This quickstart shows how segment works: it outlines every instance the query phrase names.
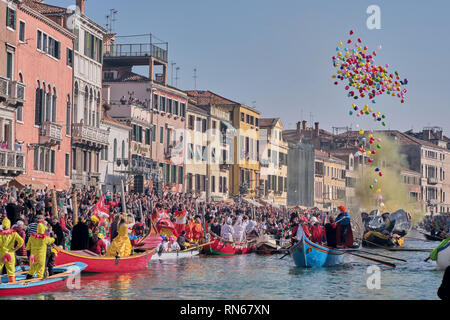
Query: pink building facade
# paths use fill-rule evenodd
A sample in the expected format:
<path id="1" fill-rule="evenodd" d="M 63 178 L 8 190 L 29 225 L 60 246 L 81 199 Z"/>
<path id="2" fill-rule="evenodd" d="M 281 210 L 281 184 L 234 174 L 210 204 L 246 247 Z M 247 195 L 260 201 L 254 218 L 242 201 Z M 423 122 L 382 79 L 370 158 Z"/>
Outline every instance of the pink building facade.
<path id="1" fill-rule="evenodd" d="M 23 175 L 27 178 L 41 182 L 50 188 L 65 189 L 70 188 L 71 119 L 71 108 L 73 81 L 73 43 L 74 35 L 69 31 L 25 4 L 20 5 L 16 19 L 23 29 L 16 56 L 17 62 L 17 76 L 25 85 L 25 93 L 26 101 L 21 114 L 17 114 L 15 123 L 17 140 L 25 142 L 22 149 L 26 154 L 26 171 Z"/>

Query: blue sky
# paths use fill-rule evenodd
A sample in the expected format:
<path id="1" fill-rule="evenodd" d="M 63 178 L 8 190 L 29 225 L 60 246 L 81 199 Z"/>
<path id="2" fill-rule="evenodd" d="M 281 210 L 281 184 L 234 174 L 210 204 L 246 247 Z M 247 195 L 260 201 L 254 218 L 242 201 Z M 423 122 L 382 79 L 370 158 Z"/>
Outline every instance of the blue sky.
<path id="1" fill-rule="evenodd" d="M 285 128 L 294 128 L 297 120 L 320 121 L 320 127 L 331 131 L 331 126 L 346 126 L 379 129 L 378 123 L 349 116 L 348 112 L 353 101 L 348 98 L 342 84 L 334 86 L 331 77 L 335 70 L 330 62 L 338 42 L 347 40 L 350 28 L 371 50 L 377 50 L 376 63 L 380 65 L 389 64 L 391 72 L 398 71 L 402 78 L 408 78 L 406 103 L 402 104 L 397 98 L 386 96 L 377 100 L 376 109 L 387 116 L 387 128 L 403 130 L 421 130 L 423 126 L 442 126 L 446 135 L 450 136 L 450 114 L 448 93 L 450 88 L 449 40 L 448 33 L 450 25 L 448 18 L 450 3 L 445 0 L 415 1 L 401 0 L 392 1 L 372 0 L 314 0 L 231 0 L 227 1 L 207 0 L 174 0 L 154 1 L 132 0 L 87 0 L 86 14 L 104 27 L 106 23 L 106 16 L 111 8 L 118 10 L 115 32 L 121 35 L 151 33 L 169 43 L 169 61 L 174 61 L 180 67 L 178 85 L 181 89 L 194 89 L 193 69 L 197 68 L 197 89 L 211 90 L 228 98 L 259 108 L 263 117 L 281 117 Z M 368 5 L 378 5 L 381 10 L 381 30 L 369 30 L 366 25 Z M 49 4 L 69 6 L 76 0 L 44 0 Z M 170 84 L 171 70 L 169 66 L 168 80 Z"/>

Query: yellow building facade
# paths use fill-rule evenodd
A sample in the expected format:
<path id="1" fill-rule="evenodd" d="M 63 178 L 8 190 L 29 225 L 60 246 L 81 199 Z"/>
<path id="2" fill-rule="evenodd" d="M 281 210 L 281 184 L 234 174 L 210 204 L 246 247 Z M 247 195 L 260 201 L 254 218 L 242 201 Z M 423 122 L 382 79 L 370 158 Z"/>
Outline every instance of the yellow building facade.
<path id="1" fill-rule="evenodd" d="M 278 118 L 261 118 L 259 122 L 260 132 L 259 149 L 261 173 L 260 189 L 261 191 L 261 198 L 269 203 L 281 205 L 286 205 L 287 201 L 287 169 L 288 143 L 283 139 L 282 134 L 283 128 L 281 120 Z"/>

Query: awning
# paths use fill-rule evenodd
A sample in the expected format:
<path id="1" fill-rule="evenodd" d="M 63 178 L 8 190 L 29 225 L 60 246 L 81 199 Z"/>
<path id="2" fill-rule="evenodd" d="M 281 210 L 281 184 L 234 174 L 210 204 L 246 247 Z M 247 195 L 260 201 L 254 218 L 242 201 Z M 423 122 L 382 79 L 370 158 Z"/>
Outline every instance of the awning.
<path id="1" fill-rule="evenodd" d="M 236 130 L 228 121 L 222 120 L 220 121 L 224 124 L 226 124 L 224 125 L 228 128 L 226 129 L 229 130 L 233 132 L 237 131 Z"/>
<path id="2" fill-rule="evenodd" d="M 259 199 L 258 201 L 262 204 L 264 205 L 268 205 L 273 207 L 276 208 L 281 208 L 281 205 L 270 200 Z"/>
<path id="3" fill-rule="evenodd" d="M 27 186 L 31 185 L 31 188 L 35 190 L 40 189 L 44 189 L 48 186 L 47 185 L 40 181 L 36 180 L 32 178 L 28 178 L 23 176 L 19 176 L 9 181 L 9 186 L 15 186 L 16 188 L 21 189 Z"/>

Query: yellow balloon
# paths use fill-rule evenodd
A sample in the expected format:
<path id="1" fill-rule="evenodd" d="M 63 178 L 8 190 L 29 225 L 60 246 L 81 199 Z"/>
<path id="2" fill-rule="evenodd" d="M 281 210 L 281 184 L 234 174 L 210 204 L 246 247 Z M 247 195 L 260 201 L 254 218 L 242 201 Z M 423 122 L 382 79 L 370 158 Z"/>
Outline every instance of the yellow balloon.
<path id="1" fill-rule="evenodd" d="M 362 136 L 364 134 L 364 130 L 361 129 L 359 132 Z"/>
<path id="2" fill-rule="evenodd" d="M 381 189 L 377 189 L 376 192 L 377 193 L 381 193 Z"/>
<path id="3" fill-rule="evenodd" d="M 339 46 L 342 46 L 343 45 L 342 42 L 339 42 Z"/>

